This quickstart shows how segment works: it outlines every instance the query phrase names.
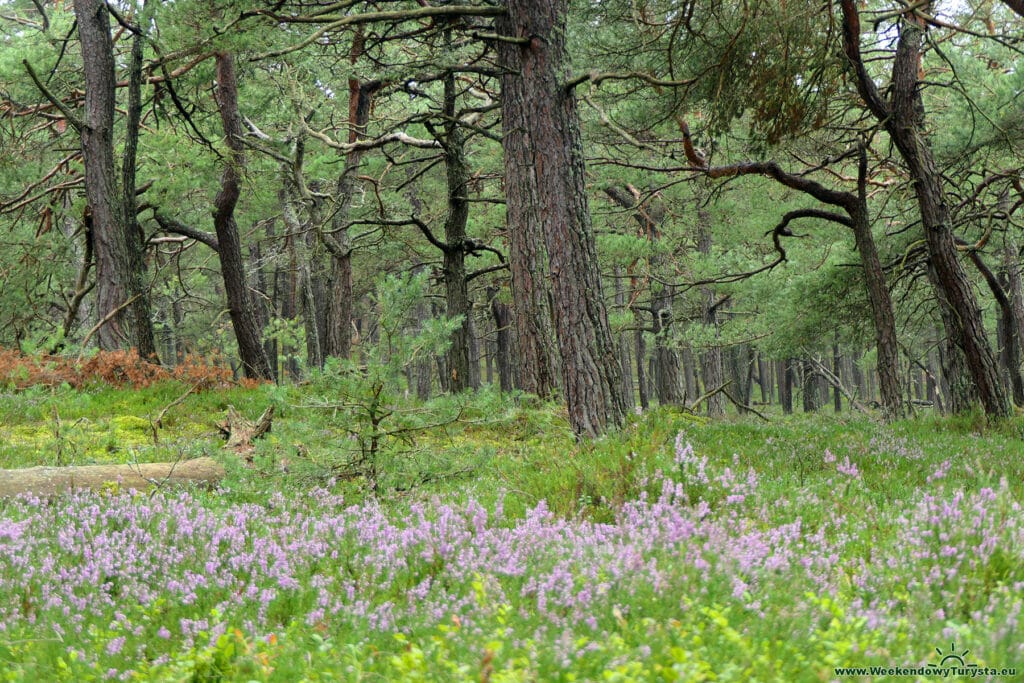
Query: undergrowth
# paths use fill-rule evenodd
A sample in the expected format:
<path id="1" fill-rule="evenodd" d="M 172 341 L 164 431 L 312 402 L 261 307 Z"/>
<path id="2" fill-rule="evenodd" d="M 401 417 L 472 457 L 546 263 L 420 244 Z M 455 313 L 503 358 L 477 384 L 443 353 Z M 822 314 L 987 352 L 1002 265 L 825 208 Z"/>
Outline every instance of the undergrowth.
<path id="1" fill-rule="evenodd" d="M 712 421 L 667 407 L 633 416 L 621 431 L 585 444 L 573 440 L 563 408 L 489 390 L 423 405 L 407 398 L 402 408 L 420 415 L 455 414 L 459 417 L 383 443 L 386 466 L 373 496 L 365 479 L 339 475 L 338 454 L 351 446 L 351 427 L 323 403 L 326 378 L 303 387 L 258 386 L 190 392 L 188 384 L 168 379 L 128 391 L 92 383 L 82 390 L 66 384 L 10 390 L 0 408 L 0 454 L 22 438 L 19 464 L 46 464 L 58 448 L 86 455 L 111 443 L 110 430 L 141 433 L 163 412 L 158 444 L 121 446 L 105 450 L 108 459 L 137 457 L 143 448 L 217 456 L 229 474 L 216 491 L 84 494 L 62 501 L 0 501 L 0 584 L 10 599 L 0 606 L 0 680 L 310 681 L 319 680 L 583 681 L 832 681 L 841 666 L 928 666 L 938 649 L 971 650 L 967 661 L 998 671 L 1024 662 L 1018 635 L 1024 583 L 1022 420 L 999 423 L 923 416 L 886 426 L 865 416 L 824 414 Z M 276 407 L 274 429 L 256 444 L 251 465 L 221 450 L 213 424 L 229 403 L 253 418 L 268 404 Z M 53 434 L 57 411 L 63 442 Z"/>

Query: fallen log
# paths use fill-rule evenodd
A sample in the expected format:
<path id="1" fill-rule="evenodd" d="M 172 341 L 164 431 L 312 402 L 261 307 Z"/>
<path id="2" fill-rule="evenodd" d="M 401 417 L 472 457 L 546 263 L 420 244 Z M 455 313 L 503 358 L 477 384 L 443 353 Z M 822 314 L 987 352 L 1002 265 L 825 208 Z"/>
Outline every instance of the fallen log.
<path id="1" fill-rule="evenodd" d="M 195 485 L 212 487 L 221 481 L 225 475 L 225 469 L 209 456 L 176 462 L 60 467 L 43 466 L 10 470 L 0 470 L 0 499 L 26 493 L 44 496 L 53 495 L 76 489 L 100 490 L 115 485 L 122 489 L 147 490 L 156 486 L 168 486 Z"/>

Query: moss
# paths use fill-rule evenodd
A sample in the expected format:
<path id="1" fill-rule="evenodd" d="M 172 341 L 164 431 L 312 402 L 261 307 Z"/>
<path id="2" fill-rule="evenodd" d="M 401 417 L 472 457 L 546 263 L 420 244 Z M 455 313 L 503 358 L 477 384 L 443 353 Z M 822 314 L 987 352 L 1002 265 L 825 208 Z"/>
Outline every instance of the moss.
<path id="1" fill-rule="evenodd" d="M 130 438 L 138 434 L 151 438 L 152 432 L 152 426 L 149 420 L 130 415 L 122 415 L 110 419 L 110 429 L 119 436 L 123 436 Z"/>

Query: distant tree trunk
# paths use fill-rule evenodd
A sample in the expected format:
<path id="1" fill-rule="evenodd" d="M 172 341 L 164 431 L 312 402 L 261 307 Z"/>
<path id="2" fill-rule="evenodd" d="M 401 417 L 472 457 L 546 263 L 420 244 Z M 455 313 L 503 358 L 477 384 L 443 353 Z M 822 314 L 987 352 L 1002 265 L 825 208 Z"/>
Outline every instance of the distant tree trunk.
<path id="1" fill-rule="evenodd" d="M 929 259 L 928 275 L 941 307 L 950 309 L 942 316 L 947 338 L 951 341 L 949 369 L 955 371 L 965 368 L 986 413 L 991 416 L 1006 416 L 1011 413 L 1010 404 L 999 376 L 998 365 L 986 336 L 980 308 L 957 252 L 943 181 L 924 131 L 924 108 L 919 79 L 920 59 L 924 30 L 916 16 L 905 16 L 901 21 L 888 99 L 883 98 L 863 62 L 860 53 L 860 21 L 855 0 L 841 0 L 844 23 L 844 43 L 847 55 L 856 72 L 858 90 L 875 117 L 885 128 L 904 161 L 912 180 L 922 222 Z M 950 376 L 951 384 L 959 380 Z M 953 395 L 962 398 L 957 390 Z"/>
<path id="2" fill-rule="evenodd" d="M 554 322 L 562 364 L 563 387 L 568 406 L 570 424 L 577 436 L 595 436 L 623 423 L 627 405 L 621 392 L 621 373 L 604 304 L 603 293 L 587 201 L 579 120 L 574 93 L 566 87 L 568 60 L 566 45 L 567 0 L 508 0 L 507 13 L 495 22 L 500 34 L 530 41 L 528 45 L 499 41 L 497 45 L 502 75 L 502 108 L 506 184 L 510 234 L 524 231 L 524 223 L 533 219 L 543 226 L 552 282 Z M 514 250 L 522 243 L 513 241 Z"/>
<path id="3" fill-rule="evenodd" d="M 251 279 L 250 294 L 253 298 L 254 309 L 258 327 L 263 338 L 264 351 L 267 357 L 273 380 L 278 382 L 278 346 L 275 338 L 266 338 L 263 332 L 269 325 L 273 303 L 270 297 L 266 274 L 263 269 L 263 255 L 258 241 L 249 246 L 249 263 L 248 270 Z M 268 227 L 268 238 L 272 240 L 272 222 Z"/>
<path id="4" fill-rule="evenodd" d="M 140 107 L 138 96 L 141 80 L 141 41 L 133 43 L 132 72 L 129 91 L 129 122 L 137 128 L 128 136 L 123 179 L 131 176 L 129 185 L 123 184 L 119 193 L 114 152 L 114 116 L 116 96 L 115 62 L 108 9 L 102 0 L 75 0 L 74 7 L 81 46 L 85 83 L 85 117 L 80 130 L 90 226 L 96 265 L 96 313 L 100 320 L 111 317 L 97 332 L 98 345 L 105 350 L 116 350 L 126 344 L 136 349 L 142 358 L 155 358 L 157 350 L 151 321 L 149 296 L 144 281 L 143 245 L 135 214 L 135 144 Z"/>
<path id="5" fill-rule="evenodd" d="M 244 162 L 242 138 L 243 132 L 237 102 L 237 85 L 232 56 L 228 53 L 217 53 L 216 58 L 217 86 L 217 99 L 228 148 L 232 151 L 222 172 L 221 186 L 214 200 L 214 223 L 219 246 L 218 252 L 230 316 L 237 341 L 245 376 L 256 379 L 272 379 L 272 372 L 262 344 L 261 333 L 254 301 L 248 288 L 239 234 L 233 213 L 240 194 L 240 172 Z"/>
<path id="6" fill-rule="evenodd" d="M 324 275 L 324 249 L 318 236 L 322 222 L 321 211 L 322 201 L 315 197 L 307 203 L 307 216 L 300 222 L 298 215 L 299 200 L 295 189 L 290 181 L 290 171 L 286 170 L 282 214 L 287 228 L 293 239 L 291 243 L 296 265 L 297 297 L 302 316 L 306 342 L 306 364 L 309 369 L 323 370 L 326 346 L 328 298 Z"/>
<path id="7" fill-rule="evenodd" d="M 942 401 L 941 392 L 941 375 L 940 364 L 938 358 L 938 352 L 934 347 L 929 350 L 927 357 L 928 376 L 927 380 L 928 400 L 932 402 L 934 407 L 941 413 L 945 413 L 945 407 Z"/>
<path id="8" fill-rule="evenodd" d="M 851 371 L 852 381 L 858 396 L 866 401 L 866 385 L 862 370 L 859 364 L 859 358 L 863 353 L 858 349 L 851 361 Z"/>
<path id="9" fill-rule="evenodd" d="M 810 362 L 806 360 L 802 362 L 802 400 L 804 412 L 816 412 L 820 407 L 820 396 L 819 377 Z"/>
<path id="10" fill-rule="evenodd" d="M 702 323 L 713 331 L 714 342 L 703 352 L 703 376 L 705 392 L 713 391 L 724 384 L 724 367 L 721 348 L 718 344 L 719 332 L 717 309 L 714 290 L 708 285 L 700 288 Z M 705 256 L 711 255 L 712 237 L 710 227 L 710 213 L 701 207 L 698 211 L 697 226 L 697 244 L 698 252 Z M 726 397 L 718 392 L 707 400 L 708 416 L 724 416 Z"/>
<path id="11" fill-rule="evenodd" d="M 487 336 L 484 343 L 484 351 L 485 373 L 483 382 L 489 385 L 494 384 L 494 357 L 496 353 L 496 348 L 493 339 Z"/>
<path id="12" fill-rule="evenodd" d="M 842 358 L 838 343 L 833 343 L 833 360 L 832 371 L 839 383 L 842 383 Z M 833 387 L 833 402 L 834 412 L 838 414 L 842 411 L 842 394 L 838 384 Z"/>
<path id="13" fill-rule="evenodd" d="M 688 345 L 682 349 L 682 358 L 684 371 L 685 389 L 687 400 L 690 401 L 696 398 L 699 392 L 696 372 L 694 355 L 690 346 Z"/>
<path id="14" fill-rule="evenodd" d="M 437 369 L 439 382 L 439 390 L 443 393 L 448 393 L 452 391 L 452 375 L 448 363 L 448 356 L 445 354 L 435 356 L 435 361 Z M 436 301 L 432 301 L 431 306 L 432 314 L 435 318 L 443 315 L 444 311 Z"/>
<path id="15" fill-rule="evenodd" d="M 353 303 L 352 266 L 352 246 L 348 223 L 353 202 L 358 186 L 358 171 L 365 152 L 357 148 L 346 153 L 344 166 L 335 185 L 330 231 L 321 231 L 320 235 L 323 243 L 331 257 L 329 284 L 330 303 L 327 312 L 325 344 L 325 357 L 349 358 L 351 351 Z M 355 142 L 363 135 L 370 118 L 373 96 L 381 86 L 380 81 L 361 82 L 357 79 L 349 78 L 349 142 Z M 353 45 L 350 62 L 354 63 L 362 51 L 361 40 L 357 37 Z"/>
<path id="16" fill-rule="evenodd" d="M 301 229 L 298 219 L 289 200 L 287 190 L 283 189 L 279 194 L 285 231 L 284 248 L 288 265 L 286 269 L 277 272 L 275 288 L 275 293 L 281 304 L 281 318 L 293 323 L 299 320 L 301 296 L 300 258 L 297 247 Z M 299 379 L 298 349 L 292 346 L 282 349 L 285 354 L 285 370 L 289 378 L 293 380 Z"/>
<path id="17" fill-rule="evenodd" d="M 329 357 L 347 359 L 351 353 L 353 295 L 352 272 L 352 249 L 347 228 L 337 230 L 331 243 L 335 247 L 330 250 L 330 267 L 327 283 L 328 304 L 326 310 L 325 343 L 324 356 Z"/>
<path id="18" fill-rule="evenodd" d="M 793 369 L 794 361 L 788 358 L 777 362 L 777 366 L 779 389 L 779 400 L 783 410 L 784 414 L 793 414 L 793 377 L 794 373 Z"/>
<path id="19" fill-rule="evenodd" d="M 679 404 L 682 400 L 682 388 L 678 353 L 670 344 L 670 331 L 673 320 L 674 287 L 666 285 L 651 286 L 651 301 L 652 329 L 655 339 L 655 348 L 652 369 L 655 394 L 662 405 Z M 632 186 L 611 185 L 605 188 L 605 193 L 619 206 L 629 209 L 635 209 L 633 216 L 639 225 L 640 236 L 654 243 L 660 239 L 659 225 L 664 218 L 665 210 L 660 200 L 642 201 L 640 192 Z M 649 267 L 652 272 L 659 271 L 662 258 L 653 255 L 649 260 Z M 617 279 L 617 298 L 621 291 L 621 285 Z"/>
<path id="20" fill-rule="evenodd" d="M 637 381 L 639 397 L 641 409 L 645 411 L 649 409 L 649 388 L 646 371 L 647 355 L 646 342 L 639 313 L 634 311 L 637 327 L 634 333 L 635 352 L 637 372 Z"/>
<path id="21" fill-rule="evenodd" d="M 477 334 L 477 320 L 472 314 L 472 309 L 469 318 L 469 352 L 470 362 L 469 367 L 470 375 L 469 381 L 471 388 L 478 389 L 481 385 L 481 374 L 480 370 L 481 358 L 481 354 L 479 338 Z"/>
<path id="22" fill-rule="evenodd" d="M 303 263 L 300 268 L 299 279 L 301 290 L 301 295 L 307 356 L 307 366 L 312 369 L 323 369 L 325 360 L 324 351 L 325 345 L 323 336 L 326 330 L 325 317 L 325 308 L 319 304 L 325 300 L 326 295 L 322 277 L 313 270 L 315 263 Z"/>
<path id="23" fill-rule="evenodd" d="M 418 354 L 408 369 L 408 374 L 410 391 L 414 389 L 417 399 L 425 402 L 431 398 L 432 390 L 433 362 L 430 356 L 423 354 Z M 413 309 L 413 326 L 416 333 L 420 332 L 431 316 L 430 305 L 426 298 L 420 298 Z M 425 265 L 417 263 L 413 268 L 413 272 L 418 275 L 428 270 Z"/>
<path id="24" fill-rule="evenodd" d="M 730 347 L 728 355 L 729 362 L 730 388 L 729 394 L 745 405 L 749 405 L 751 390 L 751 362 L 749 346 L 745 344 L 738 344 Z M 748 412 L 743 408 L 738 408 L 741 413 Z"/>
<path id="25" fill-rule="evenodd" d="M 763 357 L 763 353 L 759 350 L 757 353 L 757 362 L 758 374 L 761 397 L 761 402 L 766 405 L 770 405 L 773 400 L 772 382 L 769 364 Z"/>
<path id="26" fill-rule="evenodd" d="M 498 299 L 499 287 L 489 287 L 486 292 L 489 299 L 496 332 L 496 363 L 498 371 L 499 387 L 502 392 L 508 392 L 513 389 L 512 347 L 512 316 L 510 306 Z"/>
<path id="27" fill-rule="evenodd" d="M 1006 234 L 1002 257 L 1005 274 L 1005 290 L 1009 299 L 1014 326 L 1007 331 L 1016 336 L 1016 358 L 1007 358 L 1008 367 L 1011 371 L 1011 378 L 1016 377 L 1018 381 L 1012 382 L 1014 402 L 1019 407 L 1024 407 L 1024 387 L 1019 380 L 1024 344 L 1024 278 L 1022 272 L 1020 250 L 1016 241 L 1011 235 Z"/>
<path id="28" fill-rule="evenodd" d="M 635 396 L 629 338 L 627 331 L 620 331 L 618 338 L 618 351 L 622 371 L 623 393 L 627 403 L 631 407 L 635 405 Z M 619 310 L 625 311 L 626 306 L 626 299 L 622 279 L 622 270 L 620 266 L 615 266 L 615 303 Z"/>

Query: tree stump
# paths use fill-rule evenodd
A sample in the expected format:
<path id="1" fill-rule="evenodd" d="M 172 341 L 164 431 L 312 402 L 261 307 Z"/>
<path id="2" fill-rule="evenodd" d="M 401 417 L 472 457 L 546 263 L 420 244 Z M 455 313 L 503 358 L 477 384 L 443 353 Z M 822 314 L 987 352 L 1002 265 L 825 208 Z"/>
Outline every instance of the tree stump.
<path id="1" fill-rule="evenodd" d="M 202 457 L 176 462 L 62 467 L 35 467 L 11 470 L 0 470 L 0 499 L 26 493 L 44 496 L 50 496 L 77 489 L 101 490 L 114 484 L 122 489 L 147 490 L 155 486 L 171 485 L 176 486 L 193 484 L 211 487 L 220 482 L 226 474 L 224 468 L 212 458 Z"/>
<path id="2" fill-rule="evenodd" d="M 252 442 L 270 430 L 274 412 L 273 406 L 269 406 L 254 423 L 240 414 L 233 406 L 229 405 L 227 409 L 227 415 L 225 420 L 217 425 L 220 431 L 228 438 L 224 448 L 230 449 L 245 457 L 247 461 L 251 462 L 251 453 L 254 447 Z"/>

